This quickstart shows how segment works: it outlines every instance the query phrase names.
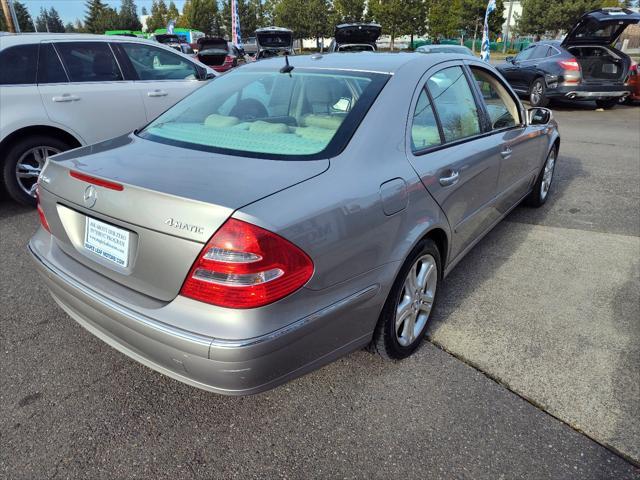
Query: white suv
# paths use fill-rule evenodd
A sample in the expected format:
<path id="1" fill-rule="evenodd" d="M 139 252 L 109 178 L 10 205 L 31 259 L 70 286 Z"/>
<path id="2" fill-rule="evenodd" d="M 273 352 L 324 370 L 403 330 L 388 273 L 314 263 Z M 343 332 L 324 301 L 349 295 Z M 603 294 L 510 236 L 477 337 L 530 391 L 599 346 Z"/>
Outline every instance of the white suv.
<path id="1" fill-rule="evenodd" d="M 34 204 L 34 185 L 47 157 L 62 151 L 119 136 L 143 126 L 217 74 L 213 70 L 191 58 L 159 43 L 128 37 L 74 34 L 0 34 L 0 153 L 1 181 L 12 198 L 24 204 Z"/>

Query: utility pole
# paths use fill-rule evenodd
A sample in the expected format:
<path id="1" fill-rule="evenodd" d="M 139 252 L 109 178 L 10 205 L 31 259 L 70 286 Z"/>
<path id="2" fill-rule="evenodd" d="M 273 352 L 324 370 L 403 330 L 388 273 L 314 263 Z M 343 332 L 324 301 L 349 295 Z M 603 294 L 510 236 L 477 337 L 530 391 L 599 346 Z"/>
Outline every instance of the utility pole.
<path id="1" fill-rule="evenodd" d="M 15 16 L 12 13 L 12 7 L 14 6 L 9 4 L 9 0 L 0 0 L 1 5 L 2 3 L 2 8 L 6 21 L 9 32 L 16 33 L 16 21 L 14 24 L 14 20 Z M 18 29 L 19 31 L 19 26 Z"/>
<path id="2" fill-rule="evenodd" d="M 505 53 L 506 52 L 507 44 L 509 37 L 510 22 L 511 20 L 513 4 L 513 0 L 509 0 L 509 6 L 507 20 L 505 31 L 505 34 L 503 40 L 503 53 Z"/>

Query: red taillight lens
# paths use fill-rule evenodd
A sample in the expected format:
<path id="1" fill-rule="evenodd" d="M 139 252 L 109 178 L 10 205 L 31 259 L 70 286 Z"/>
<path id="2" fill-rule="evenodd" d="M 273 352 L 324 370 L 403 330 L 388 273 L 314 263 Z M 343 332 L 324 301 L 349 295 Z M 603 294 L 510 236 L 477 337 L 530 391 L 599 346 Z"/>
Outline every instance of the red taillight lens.
<path id="1" fill-rule="evenodd" d="M 313 274 L 313 262 L 302 250 L 287 240 L 271 232 L 251 224 L 230 218 L 211 238 L 192 267 L 181 289 L 181 295 L 200 301 L 224 307 L 243 309 L 259 307 L 276 301 L 290 294 L 304 285 Z"/>
<path id="2" fill-rule="evenodd" d="M 638 75 L 638 65 L 636 64 L 632 64 L 630 68 L 630 70 L 629 74 L 632 76 L 634 76 Z"/>
<path id="3" fill-rule="evenodd" d="M 124 187 L 120 184 L 88 175 L 77 171 L 69 170 L 70 177 L 71 176 L 82 181 L 109 189 L 118 191 L 122 191 Z"/>
<path id="4" fill-rule="evenodd" d="M 233 62 L 233 57 L 229 56 L 226 56 L 224 62 L 225 64 L 229 64 Z"/>
<path id="5" fill-rule="evenodd" d="M 574 58 L 575 59 L 566 60 L 562 60 L 557 63 L 565 70 L 574 71 L 580 71 L 580 66 L 577 60 Z"/>
<path id="6" fill-rule="evenodd" d="M 47 220 L 46 219 L 45 215 L 40 203 L 39 194 L 39 186 L 37 186 L 36 189 L 36 196 L 37 210 L 42 227 L 50 233 L 51 233 L 49 225 Z"/>

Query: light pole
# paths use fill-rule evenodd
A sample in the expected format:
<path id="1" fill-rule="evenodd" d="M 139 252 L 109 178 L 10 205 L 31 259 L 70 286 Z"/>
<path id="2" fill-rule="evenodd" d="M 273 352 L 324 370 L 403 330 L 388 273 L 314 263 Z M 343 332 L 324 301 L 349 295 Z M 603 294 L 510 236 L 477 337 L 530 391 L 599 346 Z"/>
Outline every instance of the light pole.
<path id="1" fill-rule="evenodd" d="M 507 20 L 505 31 L 505 34 L 503 40 L 503 53 L 505 53 L 506 52 L 507 44 L 509 37 L 510 22 L 511 20 L 513 4 L 513 0 L 509 0 L 509 6 Z"/>

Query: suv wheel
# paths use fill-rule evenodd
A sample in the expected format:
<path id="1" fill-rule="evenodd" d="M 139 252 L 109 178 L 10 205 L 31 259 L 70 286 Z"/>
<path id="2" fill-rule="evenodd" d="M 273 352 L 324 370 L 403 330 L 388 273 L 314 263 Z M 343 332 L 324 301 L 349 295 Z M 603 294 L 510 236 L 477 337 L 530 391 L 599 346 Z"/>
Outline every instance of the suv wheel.
<path id="1" fill-rule="evenodd" d="M 607 98 L 609 99 L 597 100 L 596 99 L 596 104 L 598 108 L 607 109 L 611 109 L 616 106 L 619 102 L 619 98 Z"/>
<path id="2" fill-rule="evenodd" d="M 545 107 L 549 104 L 549 100 L 546 96 L 546 87 L 542 78 L 537 78 L 532 84 L 530 90 L 529 100 L 532 107 Z"/>
<path id="3" fill-rule="evenodd" d="M 39 175 L 48 157 L 71 148 L 66 142 L 49 135 L 34 135 L 18 141 L 9 147 L 2 169 L 2 175 L 5 187 L 10 197 L 21 204 L 34 206 L 36 202 L 35 197 L 35 186 Z"/>
<path id="4" fill-rule="evenodd" d="M 374 333 L 371 345 L 371 349 L 387 359 L 403 359 L 412 354 L 420 345 L 424 336 L 430 315 L 435 305 L 438 287 L 441 279 L 441 259 L 439 251 L 435 243 L 429 239 L 425 239 L 416 246 L 404 264 L 387 298 Z"/>

